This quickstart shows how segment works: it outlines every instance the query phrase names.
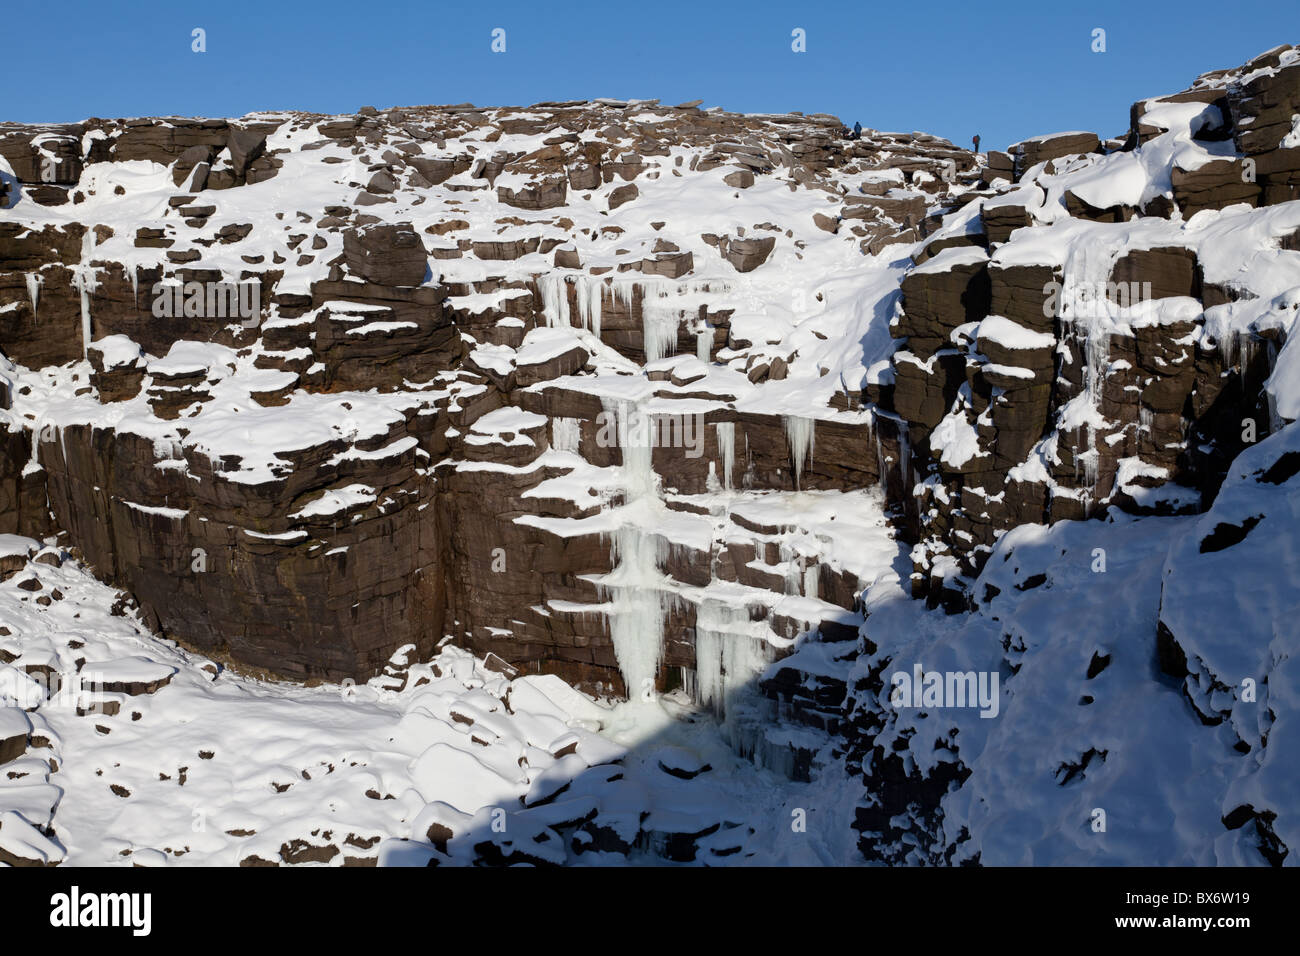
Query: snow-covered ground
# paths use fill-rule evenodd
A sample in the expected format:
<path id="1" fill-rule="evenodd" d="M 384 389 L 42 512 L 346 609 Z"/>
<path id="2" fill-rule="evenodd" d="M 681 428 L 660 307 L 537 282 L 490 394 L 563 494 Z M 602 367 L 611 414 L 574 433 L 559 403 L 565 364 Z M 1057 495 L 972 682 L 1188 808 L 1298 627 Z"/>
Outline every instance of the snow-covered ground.
<path id="1" fill-rule="evenodd" d="M 828 760 L 825 774 L 841 784 L 797 783 L 736 754 L 711 716 L 700 712 L 681 694 L 618 703 L 593 701 L 553 677 L 506 678 L 458 648 L 445 647 L 429 662 L 408 664 L 399 652 L 388 675 L 360 684 L 306 686 L 246 678 L 148 633 L 114 590 L 98 582 L 72 558 L 30 540 L 7 535 L 0 543 L 8 554 L 39 555 L 0 587 L 0 737 L 21 730 L 33 740 L 25 755 L 4 765 L 0 781 L 0 849 L 23 859 L 82 865 L 231 865 L 266 860 L 328 865 L 462 863 L 493 858 L 484 843 L 521 862 L 571 862 L 577 866 L 686 858 L 671 842 L 683 833 L 700 863 L 843 864 L 858 856 L 843 828 L 856 793 L 841 770 Z M 143 685 L 166 683 L 152 692 L 103 691 L 101 686 Z"/>

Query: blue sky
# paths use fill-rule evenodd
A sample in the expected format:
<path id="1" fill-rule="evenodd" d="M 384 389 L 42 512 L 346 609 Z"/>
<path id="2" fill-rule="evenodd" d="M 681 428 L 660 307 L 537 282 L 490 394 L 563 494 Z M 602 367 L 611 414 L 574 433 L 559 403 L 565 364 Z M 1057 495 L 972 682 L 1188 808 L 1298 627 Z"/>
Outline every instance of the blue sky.
<path id="1" fill-rule="evenodd" d="M 931 131 L 966 146 L 977 131 L 987 149 L 1053 130 L 1092 129 L 1105 137 L 1123 132 L 1132 100 L 1185 88 L 1199 72 L 1235 65 L 1279 43 L 1300 41 L 1300 6 L 1285 0 L 1049 3 L 897 2 L 786 2 L 715 0 L 466 3 L 267 0 L 197 4 L 180 0 L 120 2 L 61 0 L 40 33 L 48 42 L 34 43 L 27 13 L 7 17 L 5 53 L 0 59 L 0 119 L 32 122 L 156 114 L 235 116 L 257 109 L 295 108 L 323 112 L 352 112 L 358 107 L 470 102 L 485 106 L 602 96 L 658 98 L 669 104 L 699 98 L 731 110 L 828 112 L 878 129 Z M 206 30 L 207 52 L 191 52 L 191 30 Z M 491 52 L 492 29 L 506 29 L 506 53 Z M 791 52 L 791 31 L 806 30 L 806 53 Z M 1106 53 L 1091 52 L 1093 29 L 1106 30 Z"/>

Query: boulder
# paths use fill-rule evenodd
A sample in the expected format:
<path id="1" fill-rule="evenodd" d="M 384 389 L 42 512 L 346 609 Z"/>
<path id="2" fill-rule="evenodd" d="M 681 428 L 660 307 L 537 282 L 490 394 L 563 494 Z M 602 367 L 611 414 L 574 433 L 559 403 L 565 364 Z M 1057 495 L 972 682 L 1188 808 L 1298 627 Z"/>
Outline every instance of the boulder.
<path id="1" fill-rule="evenodd" d="M 739 272 L 744 273 L 752 271 L 767 261 L 777 243 L 774 236 L 762 237 L 735 238 L 725 237 L 720 242 L 719 249 L 725 259 Z"/>
<path id="2" fill-rule="evenodd" d="M 539 210 L 564 206 L 567 198 L 567 181 L 563 178 L 552 178 L 517 189 L 511 189 L 504 187 L 497 187 L 498 200 L 502 203 L 524 209 Z"/>
<path id="3" fill-rule="evenodd" d="M 625 185 L 617 187 L 610 192 L 608 202 L 611 211 L 626 203 L 635 199 L 639 194 L 638 188 L 633 182 Z"/>
<path id="4" fill-rule="evenodd" d="M 1008 151 L 1014 157 L 1016 180 L 1037 164 L 1072 155 L 1099 151 L 1100 139 L 1094 132 L 1064 132 L 1029 139 L 1011 146 Z"/>
<path id="5" fill-rule="evenodd" d="M 903 313 L 891 328 L 891 335 L 917 340 L 909 346 L 915 353 L 928 355 L 948 340 L 951 333 L 958 325 L 979 320 L 989 313 L 990 285 L 987 253 L 976 246 L 946 250 L 924 264 L 911 270 L 901 282 Z"/>
<path id="6" fill-rule="evenodd" d="M 1155 299 L 1179 296 L 1200 297 L 1202 280 L 1199 263 L 1195 251 L 1185 247 L 1160 247 L 1130 251 L 1116 261 L 1107 290 L 1108 298 L 1121 303 L 1127 295 L 1129 304 L 1147 298 Z"/>
<path id="7" fill-rule="evenodd" d="M 350 228 L 344 232 L 344 258 L 350 272 L 368 281 L 387 286 L 418 286 L 424 282 L 428 269 L 428 254 L 419 235 L 408 222 L 395 224 L 380 224 Z"/>
<path id="8" fill-rule="evenodd" d="M 1170 174 L 1174 201 L 1186 219 L 1205 209 L 1222 209 L 1241 202 L 1251 206 L 1258 206 L 1263 188 L 1254 176 L 1247 175 L 1242 161 L 1238 159 L 1226 159 L 1209 162 L 1190 172 L 1175 166 Z"/>

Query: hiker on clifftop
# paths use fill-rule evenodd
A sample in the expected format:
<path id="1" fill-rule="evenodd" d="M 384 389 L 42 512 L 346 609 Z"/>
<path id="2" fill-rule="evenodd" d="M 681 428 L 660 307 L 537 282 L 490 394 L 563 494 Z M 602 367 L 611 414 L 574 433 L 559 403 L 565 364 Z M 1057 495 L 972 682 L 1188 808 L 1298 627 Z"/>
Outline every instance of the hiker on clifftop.
<path id="1" fill-rule="evenodd" d="M 972 139 L 974 150 L 974 152 L 978 153 L 980 144 L 980 137 L 977 133 Z"/>
<path id="2" fill-rule="evenodd" d="M 855 121 L 852 134 L 852 139 L 857 140 L 861 138 L 862 127 L 860 122 Z"/>

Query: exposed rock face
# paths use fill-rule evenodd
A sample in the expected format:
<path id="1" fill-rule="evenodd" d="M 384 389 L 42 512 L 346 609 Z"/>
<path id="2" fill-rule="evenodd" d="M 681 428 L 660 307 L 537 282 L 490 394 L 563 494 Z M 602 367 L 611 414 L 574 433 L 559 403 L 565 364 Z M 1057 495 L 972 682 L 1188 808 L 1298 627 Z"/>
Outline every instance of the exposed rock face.
<path id="1" fill-rule="evenodd" d="M 426 276 L 428 254 L 421 239 L 409 223 L 367 225 L 347 230 L 344 235 L 344 257 L 349 271 L 367 281 L 386 286 L 416 286 L 422 284 Z"/>
<path id="2" fill-rule="evenodd" d="M 1140 513 L 1200 510 L 1212 500 L 1227 463 L 1247 444 L 1278 426 L 1261 391 L 1277 353 L 1279 330 L 1265 303 L 1286 286 L 1241 279 L 1241 262 L 1255 242 L 1287 246 L 1297 224 L 1289 207 L 1257 220 L 1258 240 L 1239 238 L 1246 221 L 1227 215 L 1201 236 L 1181 224 L 1201 212 L 1275 206 L 1292 198 L 1279 178 L 1271 189 L 1257 171 L 1284 167 L 1292 128 L 1275 120 L 1295 93 L 1295 50 L 1281 47 L 1238 70 L 1205 75 L 1187 92 L 1136 103 L 1125 147 L 1108 153 L 1092 134 L 1062 134 L 1013 146 L 1015 186 L 994 181 L 995 195 L 971 198 L 937 235 L 901 282 L 902 302 L 890 333 L 903 340 L 891 361 L 892 390 L 876 399 L 879 410 L 897 413 L 911 454 L 905 467 L 918 483 L 918 495 L 897 502 L 915 539 L 913 593 L 953 609 L 970 605 L 967 584 L 977 575 L 996 538 L 1019 523 L 1096 516 L 1111 504 Z M 1178 135 L 1197 145 L 1171 168 L 1151 169 L 1146 152 Z M 1133 175 L 1138 186 L 1106 190 L 1097 186 L 1111 170 Z M 934 252 L 948 235 L 977 238 Z M 1260 116 L 1276 135 L 1258 135 Z M 1128 243 L 1114 241 L 1122 224 Z M 1234 146 L 1243 154 L 1218 158 Z"/>
<path id="3" fill-rule="evenodd" d="M 1017 179 L 1021 178 L 1038 164 L 1060 159 L 1068 156 L 1092 153 L 1098 150 L 1100 146 L 1099 138 L 1095 133 L 1085 132 L 1068 132 L 1036 137 L 1011 146 L 1008 151 L 1014 159 L 1014 167 Z"/>
<path id="4" fill-rule="evenodd" d="M 269 674 L 335 678 L 376 674 L 399 645 L 426 656 L 445 636 L 522 671 L 551 671 L 590 689 L 617 694 L 694 682 L 715 705 L 803 632 L 852 635 L 860 585 L 876 557 L 846 560 L 837 541 L 852 512 L 878 531 L 876 432 L 857 398 L 846 405 L 840 369 L 798 360 L 798 346 L 779 344 L 752 314 L 736 323 L 737 293 L 773 297 L 770 264 L 809 269 L 810 242 L 867 256 L 930 231 L 925 218 L 978 177 L 974 156 L 933 137 L 872 134 L 842 142 L 834 116 L 744 116 L 683 106 L 605 102 L 542 105 L 528 111 L 423 108 L 332 117 L 280 113 L 233 120 L 96 121 L 64 127 L 3 126 L 0 144 L 19 197 L 0 223 L 0 348 L 19 367 L 4 378 L 8 420 L 0 495 L 4 531 L 62 534 L 102 576 L 135 594 L 153 627 L 205 652 Z M 811 209 L 797 226 L 752 219 L 712 226 L 706 198 L 731 190 L 757 197 L 793 191 Z M 323 185 L 317 207 L 286 202 L 271 218 L 244 205 L 244 191 L 285 169 Z M 818 540 L 792 522 L 748 516 L 759 502 L 822 494 L 817 509 L 845 515 Z M 140 223 L 115 220 L 113 199 L 136 189 L 155 203 L 156 215 Z M 654 212 L 679 185 L 699 191 L 699 213 L 670 222 Z M 803 382 L 814 398 L 766 407 L 764 387 Z M 114 178 L 114 162 L 152 161 L 161 172 L 146 184 Z M 661 635 L 644 662 L 624 635 L 657 619 Z M 724 646 L 743 643 L 745 664 L 720 673 Z M 40 205 L 68 201 L 85 215 L 47 219 Z M 38 382 L 22 370 L 66 366 L 66 379 Z M 839 176 L 862 177 L 862 191 L 843 195 Z M 83 187 L 83 169 L 110 173 Z M 513 147 L 545 133 L 542 149 Z"/>
<path id="5" fill-rule="evenodd" d="M 269 672 L 305 675 L 365 671 L 382 666 L 392 634 L 412 632 L 406 621 L 437 622 L 440 584 L 434 527 L 422 519 L 413 473 L 415 444 L 387 447 L 382 433 L 363 443 L 376 451 L 329 463 L 327 444 L 311 450 L 295 466 L 293 479 L 259 486 L 254 495 L 240 501 L 204 465 L 157 482 L 152 448 L 144 438 L 73 425 L 45 450 L 46 487 L 54 509 L 89 561 L 109 577 L 128 586 L 155 615 L 163 633 L 182 634 L 197 647 Z M 381 502 L 335 501 L 329 492 L 311 494 L 311 489 L 339 480 L 377 489 Z M 264 510 L 274 502 L 301 502 L 293 517 Z M 315 532 L 328 536 L 329 547 L 297 547 Z M 322 605 L 304 606 L 305 595 L 315 595 Z M 140 503 L 161 494 L 162 506 Z M 172 500 L 185 501 L 184 509 L 170 508 Z"/>

